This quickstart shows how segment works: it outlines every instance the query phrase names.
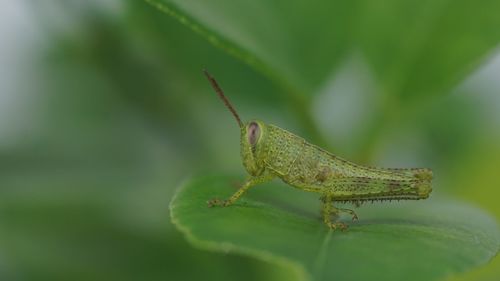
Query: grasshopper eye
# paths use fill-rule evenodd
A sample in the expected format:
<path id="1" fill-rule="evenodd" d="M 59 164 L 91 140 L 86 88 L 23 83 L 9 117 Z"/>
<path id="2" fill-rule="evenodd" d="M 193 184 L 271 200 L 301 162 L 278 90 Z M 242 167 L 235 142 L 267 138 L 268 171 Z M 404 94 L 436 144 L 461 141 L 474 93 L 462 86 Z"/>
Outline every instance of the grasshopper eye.
<path id="1" fill-rule="evenodd" d="M 259 125 L 255 122 L 251 122 L 248 127 L 247 131 L 248 139 L 249 143 L 253 146 L 256 144 L 260 136 L 260 129 Z"/>

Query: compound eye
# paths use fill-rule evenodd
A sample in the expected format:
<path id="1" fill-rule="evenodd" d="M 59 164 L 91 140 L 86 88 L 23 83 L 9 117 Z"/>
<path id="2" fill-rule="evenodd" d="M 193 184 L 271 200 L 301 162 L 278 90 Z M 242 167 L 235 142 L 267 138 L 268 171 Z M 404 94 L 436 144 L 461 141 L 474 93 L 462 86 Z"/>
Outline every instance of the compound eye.
<path id="1" fill-rule="evenodd" d="M 251 145 L 254 146 L 257 142 L 260 136 L 260 129 L 259 125 L 255 122 L 251 122 L 248 127 L 247 131 L 248 135 L 248 140 Z"/>

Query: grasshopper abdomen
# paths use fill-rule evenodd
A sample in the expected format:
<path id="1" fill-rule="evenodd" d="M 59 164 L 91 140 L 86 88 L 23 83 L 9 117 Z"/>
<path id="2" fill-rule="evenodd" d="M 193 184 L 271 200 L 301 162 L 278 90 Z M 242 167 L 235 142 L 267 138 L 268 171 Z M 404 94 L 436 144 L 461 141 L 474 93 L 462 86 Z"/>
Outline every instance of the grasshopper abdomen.
<path id="1" fill-rule="evenodd" d="M 355 201 L 400 199 L 411 200 L 427 198 L 431 191 L 430 182 L 433 173 L 427 169 L 398 169 L 367 167 L 350 162 L 334 155 L 281 128 L 271 125 L 267 125 L 268 137 L 264 140 L 266 149 L 264 155 L 264 161 L 270 170 L 274 171 L 283 181 L 293 186 L 304 190 L 330 194 L 334 201 Z"/>

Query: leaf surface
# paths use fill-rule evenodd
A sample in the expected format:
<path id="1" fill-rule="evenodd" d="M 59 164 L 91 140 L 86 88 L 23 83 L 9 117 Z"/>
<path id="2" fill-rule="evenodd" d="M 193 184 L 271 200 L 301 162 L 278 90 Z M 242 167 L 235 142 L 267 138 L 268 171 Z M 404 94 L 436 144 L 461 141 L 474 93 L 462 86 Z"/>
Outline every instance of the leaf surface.
<path id="1" fill-rule="evenodd" d="M 234 205 L 226 208 L 208 208 L 206 201 L 214 197 L 227 198 L 235 189 L 232 178 L 220 175 L 191 179 L 180 188 L 171 203 L 171 219 L 195 246 L 218 251 L 239 253 L 267 261 L 288 265 L 302 280 L 434 280 L 479 266 L 488 262 L 498 252 L 500 232 L 494 220 L 478 209 L 459 202 L 432 198 L 426 201 L 365 205 L 356 210 L 360 218 L 359 222 L 350 223 L 348 232 L 336 232 L 326 229 L 319 216 L 319 203 L 316 196 L 275 183 L 266 184 L 251 190 Z"/>

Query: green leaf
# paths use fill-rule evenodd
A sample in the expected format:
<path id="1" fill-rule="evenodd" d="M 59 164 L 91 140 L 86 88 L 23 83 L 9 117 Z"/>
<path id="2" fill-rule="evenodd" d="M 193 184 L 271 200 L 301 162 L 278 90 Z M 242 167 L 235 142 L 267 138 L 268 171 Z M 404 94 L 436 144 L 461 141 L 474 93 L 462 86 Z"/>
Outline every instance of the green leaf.
<path id="1" fill-rule="evenodd" d="M 356 210 L 361 220 L 350 224 L 348 232 L 336 232 L 328 230 L 320 219 L 318 196 L 275 183 L 265 184 L 250 191 L 233 206 L 225 208 L 208 208 L 206 201 L 214 197 L 226 198 L 235 191 L 233 178 L 217 176 L 192 179 L 180 188 L 170 205 L 172 220 L 193 245 L 206 249 L 244 254 L 260 259 L 288 266 L 303 280 L 434 280 L 452 274 L 462 272 L 486 263 L 497 253 L 500 243 L 500 233 L 494 220 L 480 210 L 461 203 L 431 198 L 427 201 L 368 205 Z"/>
<path id="2" fill-rule="evenodd" d="M 352 54 L 359 53 L 369 62 L 380 81 L 382 91 L 397 95 L 408 95 L 436 93 L 443 93 L 473 70 L 500 43 L 500 19 L 497 12 L 500 8 L 500 1 L 484 1 L 477 3 L 464 0 L 452 1 L 442 1 L 390 0 L 383 3 L 365 0 L 351 1 L 318 1 L 312 2 L 296 0 L 276 2 L 263 0 L 247 1 L 220 0 L 214 1 L 191 0 L 146 0 L 161 10 L 171 15 L 216 45 L 258 69 L 294 93 L 313 94 L 325 83 L 342 61 Z"/>

